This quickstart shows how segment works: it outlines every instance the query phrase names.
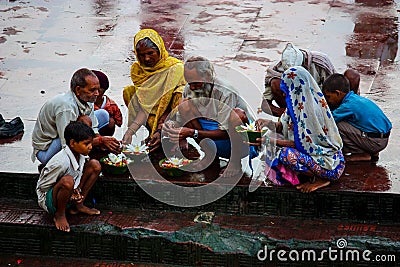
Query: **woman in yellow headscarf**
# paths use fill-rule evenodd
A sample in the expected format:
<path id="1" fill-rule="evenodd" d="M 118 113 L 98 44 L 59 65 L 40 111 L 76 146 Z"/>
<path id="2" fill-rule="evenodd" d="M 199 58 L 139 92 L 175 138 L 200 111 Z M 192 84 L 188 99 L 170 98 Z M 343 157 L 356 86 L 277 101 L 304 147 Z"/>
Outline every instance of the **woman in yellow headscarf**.
<path id="1" fill-rule="evenodd" d="M 160 133 L 163 123 L 170 111 L 179 105 L 185 84 L 183 63 L 179 60 L 169 55 L 166 49 L 162 38 L 157 32 L 151 29 L 143 29 L 136 34 L 134 38 L 134 50 L 137 60 L 131 67 L 131 77 L 133 84 L 124 88 L 123 92 L 123 96 L 125 103 L 128 107 L 128 128 L 124 135 L 123 140 L 123 144 L 130 144 L 132 140 L 132 136 L 142 125 L 146 126 L 150 134 L 150 140 L 148 144 L 153 150 L 160 146 L 161 138 Z"/>

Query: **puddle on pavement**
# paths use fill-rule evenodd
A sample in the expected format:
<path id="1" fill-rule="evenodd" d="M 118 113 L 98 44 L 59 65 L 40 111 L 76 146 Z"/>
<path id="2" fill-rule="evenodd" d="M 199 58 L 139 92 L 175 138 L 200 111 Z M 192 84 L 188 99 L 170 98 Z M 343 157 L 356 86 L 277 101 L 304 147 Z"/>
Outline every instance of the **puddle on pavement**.
<path id="1" fill-rule="evenodd" d="M 352 36 L 346 46 L 346 55 L 352 57 L 363 59 L 379 59 L 381 65 L 393 62 L 396 57 L 398 50 L 398 44 L 399 40 L 398 33 L 398 17 L 393 14 L 388 13 L 388 14 L 373 13 L 371 8 L 371 12 L 358 13 L 355 19 L 355 24 Z M 360 3 L 367 6 L 378 7 L 390 6 L 394 4 L 393 0 L 384 1 L 362 0 L 356 0 L 356 3 Z M 369 75 L 374 75 L 375 72 L 365 72 L 365 68 L 360 67 L 359 71 L 364 74 Z"/>
<path id="2" fill-rule="evenodd" d="M 340 182 L 332 185 L 333 188 L 339 190 L 347 190 L 364 191 L 385 192 L 391 189 L 392 183 L 389 178 L 389 174 L 387 170 L 382 166 L 369 162 L 362 162 L 358 163 L 347 163 L 344 173 L 340 179 Z"/>
<path id="3" fill-rule="evenodd" d="M 355 0 L 355 3 L 359 3 L 363 4 L 367 6 L 377 7 L 391 5 L 395 2 L 392 0 L 378 0 L 380 1 L 374 0 Z"/>

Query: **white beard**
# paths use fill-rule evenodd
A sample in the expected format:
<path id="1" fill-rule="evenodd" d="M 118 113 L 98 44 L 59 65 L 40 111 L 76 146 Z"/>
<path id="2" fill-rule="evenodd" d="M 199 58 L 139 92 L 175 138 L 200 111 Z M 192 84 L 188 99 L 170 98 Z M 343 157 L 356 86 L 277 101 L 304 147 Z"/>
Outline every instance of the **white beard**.
<path id="1" fill-rule="evenodd" d="M 210 96 L 211 98 L 212 88 L 213 90 L 213 85 L 208 83 L 204 83 L 201 89 L 191 90 L 190 98 L 199 103 L 203 105 L 206 105 L 209 101 Z"/>

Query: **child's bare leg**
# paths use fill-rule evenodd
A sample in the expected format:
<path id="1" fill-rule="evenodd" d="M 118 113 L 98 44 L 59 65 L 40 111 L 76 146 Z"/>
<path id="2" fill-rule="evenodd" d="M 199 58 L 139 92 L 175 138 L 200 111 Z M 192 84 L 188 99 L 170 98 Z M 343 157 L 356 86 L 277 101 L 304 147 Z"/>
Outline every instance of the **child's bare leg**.
<path id="1" fill-rule="evenodd" d="M 100 214 L 100 211 L 94 208 L 90 208 L 86 206 L 83 204 L 85 199 L 86 199 L 88 193 L 98 178 L 99 174 L 101 170 L 101 166 L 99 162 L 95 159 L 91 159 L 90 161 L 86 163 L 84 169 L 83 173 L 79 187 L 81 188 L 81 193 L 82 197 L 80 201 L 77 201 L 76 206 L 77 211 L 91 215 L 96 215 Z"/>
<path id="2" fill-rule="evenodd" d="M 52 195 L 53 199 L 53 204 L 56 209 L 56 212 L 54 216 L 54 220 L 56 228 L 62 231 L 69 232 L 70 230 L 69 224 L 66 218 L 65 212 L 67 204 L 70 199 L 72 192 L 73 192 L 74 180 L 72 176 L 64 176 L 57 182 L 53 189 Z"/>

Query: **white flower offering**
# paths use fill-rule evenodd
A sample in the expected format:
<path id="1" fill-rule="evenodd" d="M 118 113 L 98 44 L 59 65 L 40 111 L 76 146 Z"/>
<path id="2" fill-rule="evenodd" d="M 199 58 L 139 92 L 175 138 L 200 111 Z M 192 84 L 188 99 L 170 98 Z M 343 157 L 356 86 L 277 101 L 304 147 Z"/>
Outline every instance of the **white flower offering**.
<path id="1" fill-rule="evenodd" d="M 181 159 L 176 157 L 172 157 L 165 162 L 170 163 L 176 166 L 181 166 L 182 164 L 183 159 Z"/>
<path id="2" fill-rule="evenodd" d="M 236 127 L 238 132 L 242 132 L 249 131 L 258 132 L 256 125 L 256 124 L 255 120 L 254 122 L 249 123 L 251 124 L 246 123 L 245 125 L 241 125 Z"/>
<path id="3" fill-rule="evenodd" d="M 147 145 L 143 144 L 144 145 L 136 144 L 128 144 L 123 152 L 135 154 L 135 155 L 148 154 L 149 151 L 149 147 Z"/>
<path id="4" fill-rule="evenodd" d="M 192 162 L 193 161 L 185 158 L 171 157 L 172 158 L 168 158 L 162 161 L 160 166 L 163 168 L 178 168 L 186 165 Z"/>
<path id="5" fill-rule="evenodd" d="M 119 166 L 124 166 L 130 163 L 130 162 L 123 153 L 121 153 L 117 155 L 113 154 L 114 153 L 109 153 L 107 158 L 104 159 L 104 163 L 108 165 Z"/>

